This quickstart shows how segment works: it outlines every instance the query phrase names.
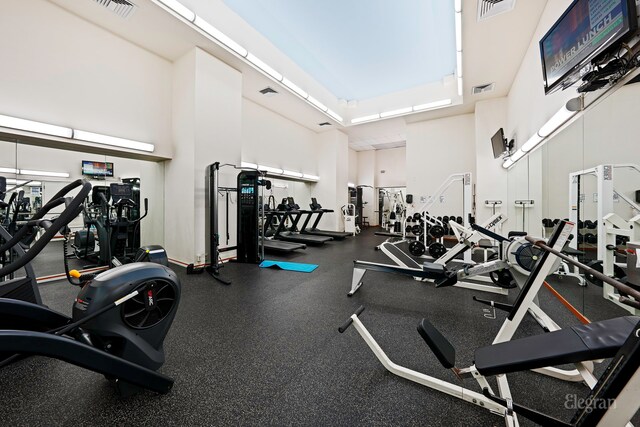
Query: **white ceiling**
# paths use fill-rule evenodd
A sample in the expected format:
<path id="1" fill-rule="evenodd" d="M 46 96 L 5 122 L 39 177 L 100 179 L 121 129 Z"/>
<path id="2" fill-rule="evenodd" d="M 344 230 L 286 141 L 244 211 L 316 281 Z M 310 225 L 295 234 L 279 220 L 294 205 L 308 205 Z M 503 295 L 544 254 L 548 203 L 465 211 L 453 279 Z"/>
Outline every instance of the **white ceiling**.
<path id="1" fill-rule="evenodd" d="M 401 144 L 406 138 L 406 123 L 474 112 L 475 101 L 507 95 L 547 0 L 517 1 L 514 10 L 480 22 L 476 22 L 477 0 L 463 0 L 462 30 L 464 91 L 462 104 L 446 108 L 355 126 L 342 126 L 208 38 L 191 24 L 171 14 L 151 0 L 135 0 L 138 10 L 126 20 L 98 5 L 94 0 L 48 0 L 172 62 L 197 45 L 243 73 L 243 96 L 318 133 L 337 127 L 349 136 L 350 144 L 356 150 L 387 147 L 391 144 Z M 456 85 L 450 79 L 418 87 L 352 103 L 341 100 L 228 7 L 223 0 L 182 0 L 181 2 L 256 55 L 346 119 L 363 115 L 430 101 L 429 94 L 442 94 Z M 479 95 L 471 95 L 472 86 L 495 81 L 496 85 L 494 92 Z M 277 96 L 266 97 L 258 92 L 268 85 L 279 91 Z M 319 123 L 330 121 L 332 126 L 319 127 Z M 392 33 L 399 28 L 385 28 L 386 33 Z M 334 15 L 340 14 L 339 10 L 331 10 Z M 370 28 L 372 34 L 381 29 Z"/>

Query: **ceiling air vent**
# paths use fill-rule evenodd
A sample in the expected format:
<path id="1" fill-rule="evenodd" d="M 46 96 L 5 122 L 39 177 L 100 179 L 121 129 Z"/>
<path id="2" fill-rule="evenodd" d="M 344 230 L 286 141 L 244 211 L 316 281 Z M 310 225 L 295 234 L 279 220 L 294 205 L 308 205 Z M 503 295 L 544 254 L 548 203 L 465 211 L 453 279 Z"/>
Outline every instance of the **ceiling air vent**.
<path id="1" fill-rule="evenodd" d="M 476 95 L 493 91 L 495 87 L 495 83 L 490 83 L 486 84 L 480 85 L 472 87 L 472 94 Z"/>
<path id="2" fill-rule="evenodd" d="M 516 0 L 478 0 L 478 8 L 477 21 L 479 22 L 490 18 L 503 13 L 510 11 L 515 7 Z"/>
<path id="3" fill-rule="evenodd" d="M 268 96 L 272 96 L 278 94 L 278 92 L 272 88 L 271 87 L 267 87 L 259 91 L 261 93 L 264 95 Z"/>
<path id="4" fill-rule="evenodd" d="M 137 7 L 136 5 L 131 2 L 127 0 L 93 0 L 97 3 L 103 6 L 112 12 L 125 19 L 131 16 Z"/>
<path id="5" fill-rule="evenodd" d="M 320 126 L 331 126 L 331 123 L 327 122 L 323 122 L 318 124 Z"/>

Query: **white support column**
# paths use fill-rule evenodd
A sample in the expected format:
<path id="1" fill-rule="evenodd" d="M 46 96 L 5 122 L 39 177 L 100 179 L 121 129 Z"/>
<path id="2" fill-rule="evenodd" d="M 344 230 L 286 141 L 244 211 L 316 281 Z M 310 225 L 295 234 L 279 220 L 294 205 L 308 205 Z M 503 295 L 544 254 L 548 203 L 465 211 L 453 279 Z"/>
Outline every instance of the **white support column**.
<path id="1" fill-rule="evenodd" d="M 598 239 L 597 252 L 598 259 L 603 260 L 604 269 L 603 273 L 609 276 L 613 276 L 613 262 L 608 262 L 607 258 L 614 256 L 612 252 L 606 249 L 607 242 L 606 225 L 603 218 L 614 211 L 613 202 L 613 194 L 614 190 L 613 185 L 613 169 L 612 165 L 600 165 L 596 167 L 598 200 L 597 207 L 597 235 Z"/>

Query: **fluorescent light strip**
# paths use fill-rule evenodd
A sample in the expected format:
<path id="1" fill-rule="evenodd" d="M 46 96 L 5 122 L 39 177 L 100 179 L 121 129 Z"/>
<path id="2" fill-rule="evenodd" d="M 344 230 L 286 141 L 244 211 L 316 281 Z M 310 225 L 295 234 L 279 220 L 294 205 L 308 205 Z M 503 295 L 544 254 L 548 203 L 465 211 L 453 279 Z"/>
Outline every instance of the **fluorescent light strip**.
<path id="1" fill-rule="evenodd" d="M 243 168 L 258 169 L 258 165 L 253 163 L 243 162 L 241 162 L 241 167 Z"/>
<path id="2" fill-rule="evenodd" d="M 34 186 L 38 186 L 42 185 L 41 181 L 18 180 L 11 178 L 7 178 L 6 180 L 7 184 L 16 185 L 21 185 Z"/>
<path id="3" fill-rule="evenodd" d="M 532 136 L 527 140 L 519 150 L 506 161 L 502 164 L 503 168 L 508 168 L 514 164 L 528 153 L 547 139 L 547 137 L 556 131 L 578 112 L 568 110 L 566 104 L 557 112 Z"/>
<path id="4" fill-rule="evenodd" d="M 285 86 L 298 95 L 304 99 L 308 98 L 308 93 L 295 84 L 285 77 L 283 77 L 282 82 Z"/>
<path id="5" fill-rule="evenodd" d="M 403 108 L 389 111 L 380 113 L 380 117 L 383 118 L 400 115 L 409 113 L 413 111 L 413 107 L 405 107 L 407 108 Z"/>
<path id="6" fill-rule="evenodd" d="M 158 0 L 163 4 L 188 21 L 193 22 L 196 16 L 195 13 L 176 0 Z"/>
<path id="7" fill-rule="evenodd" d="M 339 122 L 343 122 L 343 118 L 336 113 L 330 109 L 328 109 L 326 113 L 331 117 L 337 121 Z"/>
<path id="8" fill-rule="evenodd" d="M 309 95 L 307 99 L 307 101 L 313 105 L 317 108 L 324 112 L 328 112 L 328 108 L 323 104 L 319 101 L 313 97 Z"/>
<path id="9" fill-rule="evenodd" d="M 71 138 L 73 133 L 72 129 L 40 122 L 17 118 L 9 116 L 0 115 L 0 126 L 15 129 L 27 131 L 65 138 Z"/>
<path id="10" fill-rule="evenodd" d="M 315 175 L 307 174 L 303 174 L 303 179 L 314 181 L 319 181 L 319 177 Z"/>
<path id="11" fill-rule="evenodd" d="M 343 122 L 343 118 L 336 113 L 330 110 L 322 103 L 285 77 L 266 63 L 248 51 L 242 46 L 216 28 L 203 18 L 195 14 L 179 2 L 175 0 L 158 0 L 169 8 L 195 25 L 222 45 L 244 58 L 255 67 L 269 76 L 273 78 L 317 108 L 339 122 Z"/>
<path id="12" fill-rule="evenodd" d="M 454 5 L 454 9 L 456 13 L 460 13 L 462 10 L 461 8 L 462 4 L 462 0 L 455 0 Z"/>
<path id="13" fill-rule="evenodd" d="M 248 53 L 246 57 L 247 60 L 256 67 L 278 81 L 282 81 L 284 76 L 278 72 L 261 60 L 251 53 Z"/>
<path id="14" fill-rule="evenodd" d="M 283 170 L 283 175 L 286 176 L 294 177 L 299 178 L 303 178 L 303 173 L 286 170 Z"/>
<path id="15" fill-rule="evenodd" d="M 534 135 L 529 138 L 521 148 L 522 151 L 526 153 L 530 151 L 538 145 L 545 138 L 543 138 L 537 133 L 534 134 Z"/>
<path id="16" fill-rule="evenodd" d="M 460 12 L 456 12 L 455 15 L 455 21 L 456 43 L 456 50 L 461 52 L 462 48 L 462 39 L 461 28 L 462 24 L 461 19 L 462 19 L 461 14 Z"/>
<path id="17" fill-rule="evenodd" d="M 457 74 L 459 78 L 462 77 L 462 53 L 461 51 L 457 51 L 456 54 L 456 64 Z"/>
<path id="18" fill-rule="evenodd" d="M 353 188 L 355 188 L 355 184 L 350 182 L 348 183 L 348 187 Z"/>
<path id="19" fill-rule="evenodd" d="M 372 114 L 374 115 L 370 115 L 352 119 L 351 122 L 353 124 L 361 123 L 374 120 L 380 119 L 380 114 Z"/>
<path id="20" fill-rule="evenodd" d="M 153 152 L 156 147 L 152 144 L 136 141 L 115 137 L 74 129 L 73 134 L 74 139 L 86 141 L 106 145 L 114 146 L 142 151 Z"/>
<path id="21" fill-rule="evenodd" d="M 420 111 L 439 108 L 450 105 L 453 101 L 450 99 L 444 99 L 442 100 L 436 101 L 428 103 L 417 105 L 412 107 L 414 112 L 415 111 Z"/>
<path id="22" fill-rule="evenodd" d="M 284 171 L 282 170 L 284 169 L 270 167 L 268 166 L 262 165 L 258 165 L 258 169 L 266 172 L 272 174 L 282 175 Z"/>
<path id="23" fill-rule="evenodd" d="M 461 96 L 463 95 L 463 82 L 462 77 L 458 77 L 457 81 L 458 91 L 458 95 Z"/>
<path id="24" fill-rule="evenodd" d="M 538 133 L 541 137 L 545 138 L 551 134 L 556 130 L 568 120 L 577 112 L 573 111 L 569 111 L 566 107 L 566 105 L 562 105 L 564 106 L 555 114 L 539 129 Z"/>
<path id="25" fill-rule="evenodd" d="M 511 155 L 510 159 L 514 162 L 516 162 L 522 158 L 525 154 L 525 153 L 523 150 L 519 149 L 512 155 Z"/>
<path id="26" fill-rule="evenodd" d="M 243 47 L 239 44 L 213 26 L 208 22 L 199 16 L 195 16 L 194 24 L 206 33 L 212 37 L 220 43 L 229 49 L 242 57 L 246 57 L 248 55 L 248 51 Z"/>
<path id="27" fill-rule="evenodd" d="M 18 169 L 9 168 L 1 167 L 0 168 L 0 173 L 7 173 L 14 174 L 18 174 Z"/>
<path id="28" fill-rule="evenodd" d="M 69 173 L 63 172 L 53 172 L 45 171 L 29 170 L 21 169 L 18 174 L 25 175 L 41 176 L 52 177 L 56 177 L 67 178 L 70 176 Z"/>

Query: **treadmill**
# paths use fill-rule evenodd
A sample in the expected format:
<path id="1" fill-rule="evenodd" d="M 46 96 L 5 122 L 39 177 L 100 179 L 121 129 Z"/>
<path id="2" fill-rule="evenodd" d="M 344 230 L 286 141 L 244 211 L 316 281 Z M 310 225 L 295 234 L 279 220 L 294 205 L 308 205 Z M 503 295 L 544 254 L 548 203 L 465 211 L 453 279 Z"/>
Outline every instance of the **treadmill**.
<path id="1" fill-rule="evenodd" d="M 264 205 L 265 213 L 265 223 L 263 229 L 263 234 L 265 237 L 262 241 L 264 245 L 265 252 L 278 253 L 290 253 L 299 249 L 306 249 L 306 245 L 301 243 L 287 242 L 287 241 L 271 239 L 272 238 L 266 238 L 266 234 L 267 230 L 271 228 L 273 219 L 276 214 L 275 212 L 268 209 L 268 205 Z"/>
<path id="2" fill-rule="evenodd" d="M 331 237 L 306 234 L 302 234 L 297 231 L 297 224 L 304 213 L 311 212 L 300 210 L 298 206 L 294 204 L 289 204 L 289 201 L 286 197 L 278 207 L 279 210 L 274 213 L 279 219 L 279 223 L 274 235 L 274 239 L 296 243 L 301 243 L 307 245 L 314 245 L 319 246 L 324 244 L 326 242 L 334 239 Z M 285 227 L 285 221 L 287 217 L 291 219 L 291 225 L 288 230 Z"/>
<path id="3" fill-rule="evenodd" d="M 308 214 L 299 232 L 306 235 L 313 235 L 329 237 L 333 238 L 335 240 L 343 240 L 352 235 L 352 233 L 336 231 L 324 230 L 318 229 L 317 227 L 322 217 L 326 213 L 332 213 L 335 211 L 330 209 L 325 209 L 318 203 L 316 198 L 311 198 L 312 203 L 310 205 L 311 211 L 303 211 Z M 307 229 L 308 224 L 311 218 L 315 213 L 317 215 L 316 219 L 311 228 Z M 290 204 L 293 202 L 293 198 L 288 203 Z"/>

